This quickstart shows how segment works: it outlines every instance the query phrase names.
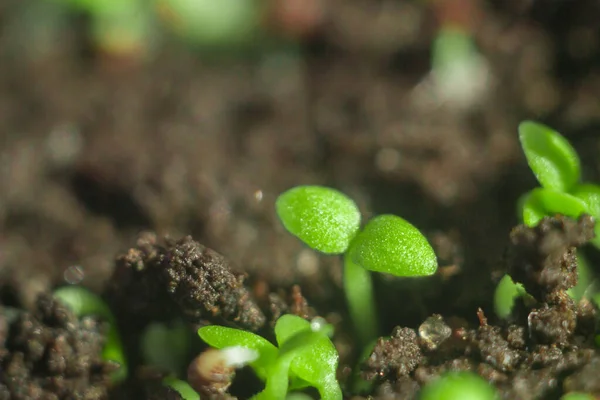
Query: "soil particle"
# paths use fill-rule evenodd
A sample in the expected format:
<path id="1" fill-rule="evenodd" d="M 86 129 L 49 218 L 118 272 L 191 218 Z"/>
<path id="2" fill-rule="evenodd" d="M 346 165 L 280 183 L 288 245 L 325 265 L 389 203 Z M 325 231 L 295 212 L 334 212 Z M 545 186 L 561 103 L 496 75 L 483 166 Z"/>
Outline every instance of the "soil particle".
<path id="1" fill-rule="evenodd" d="M 80 320 L 69 310 L 49 295 L 41 295 L 36 302 L 36 308 L 32 313 L 23 312 L 9 324 L 5 344 L 0 350 L 0 399 L 7 400 L 48 399 L 84 399 L 88 400 L 108 398 L 109 375 L 118 366 L 103 361 L 100 356 L 105 340 L 104 331 L 107 326 L 88 316 Z"/>
<path id="2" fill-rule="evenodd" d="M 396 373 L 397 377 L 405 376 L 411 373 L 421 361 L 422 355 L 418 343 L 417 333 L 413 330 L 408 328 L 396 328 L 389 339 L 379 338 L 370 356 L 364 364 L 363 375 L 366 379 L 371 380 L 379 376 L 385 376 L 393 369 Z"/>
<path id="3" fill-rule="evenodd" d="M 565 291 L 577 283 L 576 247 L 585 243 L 593 237 L 593 221 L 586 215 L 576 221 L 561 217 L 545 218 L 535 229 L 520 225 L 511 232 L 506 268 L 516 281 L 522 282 L 527 291 L 537 299 L 527 308 L 524 302 L 520 304 L 525 317 L 517 316 L 513 324 L 493 326 L 480 308 L 476 314 L 480 326 L 473 328 L 456 326 L 458 320 L 452 322 L 452 334 L 433 348 L 426 339 L 417 340 L 413 329 L 397 327 L 389 340 L 379 339 L 370 357 L 363 365 L 365 378 L 381 382 L 374 390 L 374 399 L 416 399 L 421 386 L 448 371 L 474 371 L 497 387 L 502 398 L 526 400 L 542 399 L 555 400 L 568 390 L 599 394 L 600 388 L 596 379 L 600 366 L 600 360 L 595 354 L 593 340 L 595 308 L 589 302 L 575 304 Z M 438 320 L 437 325 L 446 326 L 441 316 L 432 316 L 426 321 Z M 588 337 L 580 337 L 587 332 Z"/>
<path id="4" fill-rule="evenodd" d="M 223 256 L 195 241 L 189 236 L 177 241 L 166 239 L 164 244 L 159 244 L 155 235 L 146 233 L 140 236 L 136 247 L 117 259 L 116 269 L 110 283 L 109 298 L 129 315 L 143 315 L 159 320 L 171 319 L 176 315 L 182 315 L 190 324 L 201 324 L 208 320 L 220 323 L 224 323 L 253 331 L 260 329 L 266 323 L 266 318 L 244 285 L 243 275 L 234 273 L 230 264 Z"/>
<path id="5" fill-rule="evenodd" d="M 598 372 L 600 369 L 600 357 L 595 355 L 590 362 L 578 371 L 566 378 L 563 385 L 565 392 L 576 391 L 584 392 L 592 394 L 597 397 L 600 396 L 600 380 L 598 380 Z"/>

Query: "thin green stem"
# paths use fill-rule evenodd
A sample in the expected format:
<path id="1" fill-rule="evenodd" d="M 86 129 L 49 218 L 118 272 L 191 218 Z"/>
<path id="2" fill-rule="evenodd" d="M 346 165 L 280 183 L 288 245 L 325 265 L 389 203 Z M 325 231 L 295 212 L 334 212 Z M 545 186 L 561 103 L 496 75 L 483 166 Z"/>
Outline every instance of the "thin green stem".
<path id="1" fill-rule="evenodd" d="M 348 255 L 344 259 L 344 287 L 350 315 L 353 322 L 359 339 L 362 345 L 368 344 L 378 336 L 378 319 L 373 289 L 371 273 L 353 262 Z"/>

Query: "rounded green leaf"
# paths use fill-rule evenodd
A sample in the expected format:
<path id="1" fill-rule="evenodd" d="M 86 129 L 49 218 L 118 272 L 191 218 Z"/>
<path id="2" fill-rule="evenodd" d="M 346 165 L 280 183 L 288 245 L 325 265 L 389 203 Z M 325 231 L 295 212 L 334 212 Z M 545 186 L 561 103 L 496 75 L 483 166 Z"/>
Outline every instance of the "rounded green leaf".
<path id="1" fill-rule="evenodd" d="M 359 228 L 360 222 L 360 212 L 354 201 L 339 191 L 330 188 L 319 186 L 298 186 L 287 191 L 280 195 L 276 202 L 276 211 L 285 228 L 292 234 L 314 249 L 329 254 L 340 254 L 345 252 Z"/>
<path id="2" fill-rule="evenodd" d="M 529 165 L 541 185 L 546 188 L 565 192 L 572 188 L 580 179 L 580 161 L 576 152 L 567 140 L 557 132 L 550 128 L 542 124 L 531 121 L 524 121 L 518 126 L 520 141 Z"/>
<path id="3" fill-rule="evenodd" d="M 362 231 L 357 235 L 350 248 L 349 254 L 353 262 L 368 270 L 387 273 L 397 276 L 422 276 L 431 275 L 437 271 L 437 261 L 436 256 L 431 246 L 423 234 L 406 220 L 394 215 L 380 215 L 370 220 Z"/>
<path id="4" fill-rule="evenodd" d="M 323 400 L 341 400 L 342 394 L 336 379 L 336 373 L 339 355 L 335 347 L 327 335 L 321 332 L 315 332 L 319 335 L 311 335 L 315 338 L 311 345 L 304 348 L 295 356 L 290 366 L 291 371 L 301 380 L 299 385 L 292 382 L 292 388 L 301 388 L 308 384 L 318 389 Z M 287 314 L 278 319 L 275 328 L 276 338 L 281 351 L 290 346 L 292 340 L 302 339 L 301 332 L 309 332 L 313 333 L 309 322 L 298 316 Z"/>
<path id="5" fill-rule="evenodd" d="M 509 317 L 514 306 L 515 299 L 519 296 L 526 292 L 521 283 L 514 283 L 509 275 L 504 275 L 497 285 L 494 295 L 494 306 L 497 316 L 504 319 Z"/>
<path id="6" fill-rule="evenodd" d="M 587 206 L 587 213 L 596 219 L 595 230 L 595 238 L 590 242 L 600 249 L 600 186 L 592 184 L 581 184 L 572 189 L 571 194 L 585 202 Z"/>
<path id="7" fill-rule="evenodd" d="M 523 208 L 523 221 L 528 226 L 536 226 L 544 216 L 552 216 L 556 214 L 561 214 L 568 217 L 577 218 L 588 211 L 588 207 L 584 201 L 570 194 L 545 188 L 536 188 L 530 192 L 525 200 Z"/>
<path id="8" fill-rule="evenodd" d="M 162 381 L 163 385 L 169 387 L 178 392 L 182 399 L 187 400 L 200 400 L 199 394 L 186 382 L 178 379 L 173 376 L 167 376 Z"/>
<path id="9" fill-rule="evenodd" d="M 256 350 L 259 354 L 259 358 L 250 364 L 256 369 L 260 376 L 264 376 L 264 370 L 273 364 L 278 355 L 278 350 L 272 343 L 260 336 L 248 331 L 215 325 L 211 325 L 200 328 L 198 331 L 200 338 L 209 345 L 217 349 L 222 349 L 228 347 L 241 346 L 249 349 Z"/>
<path id="10" fill-rule="evenodd" d="M 421 392 L 419 400 L 494 400 L 499 399 L 496 389 L 478 375 L 471 372 L 449 372 L 425 386 Z"/>

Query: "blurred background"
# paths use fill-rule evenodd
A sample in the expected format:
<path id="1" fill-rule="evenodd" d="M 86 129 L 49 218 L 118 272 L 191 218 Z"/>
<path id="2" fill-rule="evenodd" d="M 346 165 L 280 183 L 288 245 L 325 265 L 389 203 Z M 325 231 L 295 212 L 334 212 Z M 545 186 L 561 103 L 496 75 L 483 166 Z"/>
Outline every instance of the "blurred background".
<path id="1" fill-rule="evenodd" d="M 516 222 L 516 199 L 535 184 L 518 146 L 516 125 L 523 119 L 536 119 L 554 126 L 572 141 L 583 159 L 585 179 L 599 181 L 600 165 L 600 2 L 581 0 L 1 0 L 0 5 L 0 295 L 30 304 L 36 294 L 61 283 L 81 283 L 99 292 L 111 274 L 113 257 L 134 245 L 136 235 L 145 229 L 177 237 L 188 234 L 226 256 L 253 281 L 284 288 L 300 282 L 307 297 L 327 311 L 343 307 L 339 260 L 314 254 L 281 229 L 272 207 L 278 193 L 297 184 L 324 184 L 338 188 L 357 199 L 366 217 L 375 213 L 398 213 L 419 227 L 432 240 L 444 271 L 435 292 L 421 292 L 430 312 L 469 312 L 489 302 L 509 230 Z M 420 309 L 406 310 L 407 324 L 422 317 Z M 381 293 L 383 303 L 399 293 L 387 291 Z"/>

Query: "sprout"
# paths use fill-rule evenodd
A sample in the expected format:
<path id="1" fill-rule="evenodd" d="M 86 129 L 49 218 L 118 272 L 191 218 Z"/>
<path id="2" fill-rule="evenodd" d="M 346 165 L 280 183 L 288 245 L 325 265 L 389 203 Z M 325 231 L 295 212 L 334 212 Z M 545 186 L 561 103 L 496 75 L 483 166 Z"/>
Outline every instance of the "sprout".
<path id="1" fill-rule="evenodd" d="M 359 338 L 363 343 L 367 343 L 377 336 L 378 321 L 370 271 L 382 272 L 402 277 L 431 275 L 437 270 L 437 260 L 434 252 L 427 240 L 413 225 L 401 218 L 393 215 L 382 215 L 374 218 L 360 231 L 360 215 L 357 205 L 349 198 L 340 192 L 330 188 L 318 186 L 300 186 L 291 189 L 280 195 L 276 202 L 276 211 L 285 228 L 293 235 L 297 237 L 310 247 L 327 254 L 344 254 L 344 286 L 351 317 L 354 322 Z"/>
<path id="2" fill-rule="evenodd" d="M 265 339 L 255 334 L 237 329 L 218 326 L 207 326 L 199 329 L 198 333 L 205 342 L 217 349 L 237 349 L 230 353 L 215 355 L 213 361 L 202 366 L 200 374 L 205 377 L 212 377 L 213 386 L 220 378 L 224 385 L 231 383 L 232 371 L 225 368 L 217 369 L 221 376 L 213 374 L 210 366 L 236 366 L 232 363 L 237 360 L 244 364 L 248 363 L 265 383 L 265 389 L 252 398 L 256 400 L 273 400 L 284 399 L 289 391 L 311 386 L 316 388 L 323 400 L 342 400 L 342 392 L 336 378 L 336 372 L 339 355 L 328 336 L 321 321 L 309 322 L 295 315 L 285 315 L 278 319 L 275 328 L 275 335 L 279 348 L 273 345 Z M 204 387 L 197 385 L 196 390 Z"/>
<path id="3" fill-rule="evenodd" d="M 471 372 L 450 372 L 443 375 L 425 386 L 422 390 L 419 397 L 420 400 L 497 400 L 499 397 L 495 389 L 487 382 L 478 375 Z"/>
<path id="4" fill-rule="evenodd" d="M 519 126 L 519 138 L 527 159 L 529 165 L 542 187 L 568 193 L 580 179 L 580 161 L 577 154 L 568 141 L 557 132 L 546 126 L 532 121 L 524 121 Z"/>
<path id="5" fill-rule="evenodd" d="M 509 317 L 513 309 L 516 298 L 525 294 L 526 293 L 524 287 L 519 283 L 514 283 L 509 275 L 504 275 L 497 285 L 494 295 L 494 306 L 496 314 L 501 318 L 505 319 Z"/>
<path id="6" fill-rule="evenodd" d="M 106 342 L 102 354 L 103 359 L 118 363 L 121 367 L 112 375 L 113 381 L 118 382 L 124 380 L 127 376 L 127 364 L 117 327 L 116 320 L 108 305 L 98 296 L 82 287 L 74 286 L 70 286 L 57 289 L 52 295 L 72 310 L 74 314 L 80 317 L 88 315 L 93 315 L 101 317 L 109 323 L 109 330 L 106 337 Z"/>
<path id="7" fill-rule="evenodd" d="M 564 395 L 559 399 L 562 400 L 595 400 L 595 397 L 589 394 L 573 392 Z"/>
<path id="8" fill-rule="evenodd" d="M 529 165 L 541 186 L 532 190 L 519 198 L 518 209 L 524 223 L 531 227 L 536 226 L 544 217 L 559 214 L 573 218 L 578 218 L 584 214 L 592 215 L 596 220 L 600 219 L 600 186 L 588 183 L 580 183 L 581 175 L 580 159 L 571 144 L 560 134 L 547 126 L 531 121 L 524 121 L 519 126 L 519 136 L 521 144 Z M 590 273 L 584 258 L 579 251 L 578 256 L 578 283 L 576 287 L 571 289 L 569 293 L 575 300 L 579 300 L 586 295 L 593 279 Z M 600 249 L 600 224 L 596 222 L 594 229 L 596 237 L 590 242 Z M 503 313 L 507 310 L 499 310 Z"/>
<path id="9" fill-rule="evenodd" d="M 185 400 L 200 400 L 200 397 L 196 391 L 186 382 L 178 379 L 172 376 L 167 376 L 162 380 L 163 385 L 171 388 L 180 394 L 181 397 Z"/>
<path id="10" fill-rule="evenodd" d="M 327 254 L 341 254 L 345 252 L 359 229 L 361 216 L 357 206 L 352 199 L 338 191 L 324 187 L 316 186 L 298 186 L 280 195 L 276 202 L 276 210 L 285 228 L 309 246 L 314 249 Z"/>

